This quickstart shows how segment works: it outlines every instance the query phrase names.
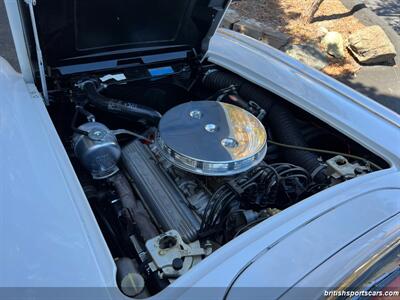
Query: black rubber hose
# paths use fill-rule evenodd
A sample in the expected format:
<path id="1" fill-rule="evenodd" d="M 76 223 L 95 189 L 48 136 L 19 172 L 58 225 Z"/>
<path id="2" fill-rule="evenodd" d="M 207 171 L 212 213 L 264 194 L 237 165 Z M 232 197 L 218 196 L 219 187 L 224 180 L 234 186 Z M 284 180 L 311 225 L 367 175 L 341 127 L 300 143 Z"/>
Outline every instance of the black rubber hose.
<path id="1" fill-rule="evenodd" d="M 82 84 L 82 88 L 86 93 L 91 104 L 96 107 L 104 111 L 130 118 L 146 119 L 154 124 L 157 124 L 161 118 L 161 114 L 155 110 L 145 106 L 134 103 L 111 98 L 106 97 L 98 92 L 96 82 L 92 81 L 88 81 Z"/>
<path id="2" fill-rule="evenodd" d="M 208 89 L 215 90 L 220 90 L 228 87 L 234 85 L 242 98 L 256 102 L 267 112 L 266 120 L 273 134 L 275 139 L 279 142 L 298 146 L 307 147 L 307 144 L 303 137 L 296 120 L 292 113 L 280 103 L 276 95 L 268 93 L 263 89 L 247 81 L 236 75 L 217 70 L 206 73 L 203 79 L 203 83 Z M 321 183 L 326 181 L 326 168 L 324 164 L 320 162 L 317 155 L 311 152 L 301 150 L 289 149 L 284 149 L 284 154 L 285 158 L 288 162 L 302 167 L 309 171 L 315 182 Z"/>
<path id="3" fill-rule="evenodd" d="M 145 209 L 142 203 L 134 196 L 133 191 L 128 180 L 120 171 L 116 173 L 107 180 L 113 185 L 119 196 L 123 209 L 126 210 L 132 220 L 137 226 L 144 241 L 146 241 L 158 235 L 158 232 L 149 215 Z"/>

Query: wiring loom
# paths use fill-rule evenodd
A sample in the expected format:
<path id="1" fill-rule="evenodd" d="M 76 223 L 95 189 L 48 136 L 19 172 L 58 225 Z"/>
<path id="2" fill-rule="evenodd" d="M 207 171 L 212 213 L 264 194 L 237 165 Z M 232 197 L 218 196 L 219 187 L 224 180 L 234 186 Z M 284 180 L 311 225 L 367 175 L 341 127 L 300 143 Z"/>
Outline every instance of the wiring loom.
<path id="1" fill-rule="evenodd" d="M 303 168 L 287 163 L 277 163 L 269 165 L 263 162 L 261 165 L 246 173 L 231 180 L 220 186 L 212 196 L 205 209 L 202 219 L 200 230 L 200 235 L 204 237 L 223 231 L 226 221 L 231 213 L 244 208 L 251 208 L 260 210 L 267 207 L 288 206 L 300 200 L 307 191 L 311 182 L 311 176 L 308 171 Z"/>

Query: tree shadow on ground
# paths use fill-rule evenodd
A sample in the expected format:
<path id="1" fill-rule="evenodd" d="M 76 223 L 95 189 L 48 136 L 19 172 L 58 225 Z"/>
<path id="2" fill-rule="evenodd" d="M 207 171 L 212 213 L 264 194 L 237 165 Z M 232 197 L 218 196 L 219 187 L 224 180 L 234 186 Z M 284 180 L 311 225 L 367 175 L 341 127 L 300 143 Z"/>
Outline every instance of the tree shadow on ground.
<path id="1" fill-rule="evenodd" d="M 379 91 L 376 88 L 368 86 L 365 85 L 357 82 L 357 83 L 352 82 L 350 78 L 342 78 L 340 81 L 345 84 L 364 95 L 372 99 L 386 107 L 394 111 L 398 114 L 400 114 L 400 97 L 398 97 L 391 95 L 386 94 Z"/>
<path id="2" fill-rule="evenodd" d="M 351 16 L 358 11 L 362 9 L 366 8 L 365 4 L 361 3 L 356 5 L 355 5 L 351 10 L 345 13 L 337 14 L 326 15 L 320 16 L 315 17 L 312 22 L 317 22 L 330 20 L 334 20 L 343 18 Z"/>
<path id="3" fill-rule="evenodd" d="M 386 21 L 389 22 L 392 27 L 399 33 L 400 33 L 400 1 L 398 0 L 386 0 L 384 1 L 371 1 L 372 3 L 367 7 L 369 7 L 379 16 L 381 16 L 386 17 Z"/>

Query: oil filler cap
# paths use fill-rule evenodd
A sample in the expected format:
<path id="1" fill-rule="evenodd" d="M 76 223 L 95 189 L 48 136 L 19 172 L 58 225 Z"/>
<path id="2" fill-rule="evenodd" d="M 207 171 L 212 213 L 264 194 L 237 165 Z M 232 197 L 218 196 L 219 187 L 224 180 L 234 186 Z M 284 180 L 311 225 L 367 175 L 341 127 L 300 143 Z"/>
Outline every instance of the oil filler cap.
<path id="1" fill-rule="evenodd" d="M 264 159 L 267 149 L 267 136 L 265 128 L 259 120 L 249 112 L 239 107 L 227 103 L 212 101 L 193 101 L 176 106 L 167 112 L 162 118 L 159 124 L 159 132 L 156 142 L 162 156 L 178 167 L 192 173 L 211 176 L 226 176 L 241 173 L 255 166 Z"/>

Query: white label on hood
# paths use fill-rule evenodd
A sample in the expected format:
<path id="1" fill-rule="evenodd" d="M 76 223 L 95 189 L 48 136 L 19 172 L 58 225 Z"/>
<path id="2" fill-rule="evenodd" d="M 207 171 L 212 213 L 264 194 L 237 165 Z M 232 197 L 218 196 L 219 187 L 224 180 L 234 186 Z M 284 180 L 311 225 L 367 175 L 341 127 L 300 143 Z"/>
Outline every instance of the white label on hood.
<path id="1" fill-rule="evenodd" d="M 121 81 L 126 80 L 126 76 L 124 74 L 120 73 L 121 74 L 109 74 L 99 78 L 103 82 L 110 81 L 108 80 L 114 79 L 116 81 Z"/>

